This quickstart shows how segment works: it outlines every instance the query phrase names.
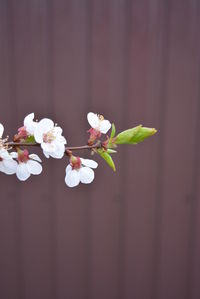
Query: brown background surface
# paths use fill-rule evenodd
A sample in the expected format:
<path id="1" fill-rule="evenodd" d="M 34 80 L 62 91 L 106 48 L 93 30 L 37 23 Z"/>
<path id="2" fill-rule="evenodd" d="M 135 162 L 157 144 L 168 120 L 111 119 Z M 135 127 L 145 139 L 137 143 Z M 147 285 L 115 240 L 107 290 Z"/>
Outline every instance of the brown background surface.
<path id="1" fill-rule="evenodd" d="M 121 147 L 115 159 L 118 171 L 115 175 L 102 161 L 96 172 L 96 180 L 92 185 L 69 189 L 64 184 L 65 168 L 68 162 L 43 159 L 44 173 L 37 177 L 32 177 L 25 183 L 18 182 L 15 176 L 10 177 L 0 174 L 0 299 L 195 299 L 200 298 L 200 149 L 199 141 L 200 121 L 200 72 L 200 1 L 195 0 L 5 0 L 0 0 L 0 120 L 5 126 L 7 134 L 14 134 L 17 128 L 21 126 L 24 116 L 34 111 L 38 118 L 51 117 L 62 126 L 69 145 L 85 144 L 88 126 L 86 116 L 88 111 L 98 112 L 114 122 L 120 130 L 140 124 L 156 127 L 159 131 L 156 136 L 139 145 Z"/>

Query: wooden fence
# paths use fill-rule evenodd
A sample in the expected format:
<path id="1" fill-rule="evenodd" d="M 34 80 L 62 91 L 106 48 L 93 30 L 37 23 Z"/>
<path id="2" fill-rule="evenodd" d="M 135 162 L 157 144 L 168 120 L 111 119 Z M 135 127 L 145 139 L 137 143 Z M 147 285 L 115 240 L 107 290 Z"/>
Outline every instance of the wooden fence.
<path id="1" fill-rule="evenodd" d="M 73 189 L 66 188 L 64 181 L 65 169 L 68 161 L 44 160 L 44 173 L 40 176 L 31 178 L 25 183 L 19 182 L 14 175 L 10 177 L 0 174 L 0 299 L 200 299 L 200 146 L 199 142 L 200 122 L 200 1 L 194 0 L 0 0 L 0 120 L 4 125 L 8 134 L 14 134 L 27 113 L 34 112 L 38 118 L 51 117 L 62 126 L 69 145 L 85 144 L 88 126 L 86 116 L 88 111 L 98 112 L 115 122 L 117 129 L 121 130 L 140 124 L 156 127 L 159 131 L 156 136 L 139 145 L 121 147 L 116 158 L 117 170 L 115 174 L 97 158 L 100 164 L 93 184 Z"/>

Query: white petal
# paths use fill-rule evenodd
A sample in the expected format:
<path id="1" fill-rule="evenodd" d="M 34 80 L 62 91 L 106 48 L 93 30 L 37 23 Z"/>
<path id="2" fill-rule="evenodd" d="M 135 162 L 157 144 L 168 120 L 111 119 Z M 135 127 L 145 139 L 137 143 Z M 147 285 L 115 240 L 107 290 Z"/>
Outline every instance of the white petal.
<path id="1" fill-rule="evenodd" d="M 1 139 L 4 131 L 4 127 L 0 122 L 0 137 Z"/>
<path id="2" fill-rule="evenodd" d="M 48 153 L 44 151 L 43 150 L 43 153 L 47 159 L 48 158 L 50 157 Z"/>
<path id="3" fill-rule="evenodd" d="M 57 135 L 56 138 L 56 142 L 62 143 L 63 144 L 67 144 L 67 141 L 64 136 Z"/>
<path id="4" fill-rule="evenodd" d="M 24 126 L 30 125 L 29 124 L 32 120 L 33 122 L 34 117 L 34 113 L 31 113 L 25 117 L 24 122 Z"/>
<path id="5" fill-rule="evenodd" d="M 0 151 L 0 157 L 4 159 L 12 159 L 12 158 L 8 152 L 7 150 L 3 149 Z"/>
<path id="6" fill-rule="evenodd" d="M 107 120 L 104 120 L 100 122 L 100 129 L 101 133 L 106 134 L 111 127 L 111 123 Z"/>
<path id="7" fill-rule="evenodd" d="M 42 162 L 42 161 L 38 155 L 34 154 L 30 154 L 29 157 L 30 158 L 33 160 L 40 162 Z"/>
<path id="8" fill-rule="evenodd" d="M 8 160 L 3 160 L 4 169 L 4 173 L 9 174 L 7 175 L 15 174 L 16 172 L 16 171 L 18 164 L 15 160 L 10 159 Z"/>
<path id="9" fill-rule="evenodd" d="M 66 183 L 68 187 L 73 187 L 77 186 L 80 182 L 80 172 L 76 170 L 68 169 L 68 171 L 66 170 L 65 183 Z"/>
<path id="10" fill-rule="evenodd" d="M 50 156 L 54 158 L 59 159 L 63 158 L 64 154 L 64 152 L 62 151 L 57 151 L 59 152 L 55 152 L 49 153 Z"/>
<path id="11" fill-rule="evenodd" d="M 49 119 L 45 118 L 43 119 L 39 122 L 38 123 L 35 129 L 34 134 L 34 135 L 36 142 L 41 143 L 43 142 L 43 134 L 47 133 L 48 132 L 53 129 L 54 125 L 53 121 Z"/>
<path id="12" fill-rule="evenodd" d="M 63 130 L 62 129 L 61 127 L 57 126 L 55 126 L 54 129 L 55 134 L 58 135 L 62 135 Z"/>
<path id="13" fill-rule="evenodd" d="M 49 143 L 43 143 L 45 142 L 41 143 L 41 146 L 43 150 L 49 153 L 54 152 L 55 152 L 56 148 L 56 146 L 53 142 Z"/>
<path id="14" fill-rule="evenodd" d="M 1 160 L 0 162 L 0 172 L 6 173 L 5 172 L 5 168 L 3 163 L 2 162 Z"/>
<path id="15" fill-rule="evenodd" d="M 54 125 L 53 121 L 51 119 L 46 118 L 42 119 L 40 122 L 39 120 L 38 126 L 41 131 L 42 129 L 44 133 L 49 131 L 53 129 Z"/>
<path id="16" fill-rule="evenodd" d="M 42 168 L 41 164 L 36 161 L 28 160 L 30 161 L 27 161 L 26 165 L 29 172 L 34 175 L 38 175 L 42 172 Z"/>
<path id="17" fill-rule="evenodd" d="M 66 167 L 65 171 L 66 173 L 66 174 L 72 170 L 72 168 L 70 164 Z"/>
<path id="18" fill-rule="evenodd" d="M 90 111 L 87 115 L 87 119 L 91 127 L 95 129 L 98 129 L 99 125 L 99 119 L 98 115 L 91 112 Z"/>
<path id="19" fill-rule="evenodd" d="M 44 135 L 43 131 L 42 131 L 37 127 L 39 126 L 37 126 L 34 132 L 34 137 L 37 143 L 42 143 L 43 141 L 43 133 Z"/>
<path id="20" fill-rule="evenodd" d="M 17 178 L 22 181 L 23 181 L 27 180 L 30 176 L 30 174 L 27 168 L 25 163 L 19 163 L 17 167 L 16 174 Z"/>
<path id="21" fill-rule="evenodd" d="M 91 168 L 97 168 L 98 164 L 96 161 L 90 159 L 86 159 L 80 158 L 83 165 Z"/>
<path id="22" fill-rule="evenodd" d="M 18 157 L 18 156 L 17 152 L 11 152 L 10 155 L 11 157 L 17 159 Z"/>
<path id="23" fill-rule="evenodd" d="M 64 155 L 65 149 L 65 145 L 62 143 L 60 143 L 55 140 L 55 141 L 51 143 L 54 148 L 54 149 L 55 150 L 51 151 L 46 150 L 46 152 L 48 152 L 50 156 L 57 159 L 61 159 Z"/>
<path id="24" fill-rule="evenodd" d="M 94 179 L 94 172 L 91 168 L 87 167 L 82 167 L 80 170 L 80 181 L 85 184 L 87 184 L 91 183 Z"/>
<path id="25" fill-rule="evenodd" d="M 31 135 L 33 135 L 35 130 L 38 123 L 33 121 L 34 117 L 34 113 L 30 113 L 32 114 L 27 115 L 24 120 L 24 126 L 26 127 L 26 131 Z"/>

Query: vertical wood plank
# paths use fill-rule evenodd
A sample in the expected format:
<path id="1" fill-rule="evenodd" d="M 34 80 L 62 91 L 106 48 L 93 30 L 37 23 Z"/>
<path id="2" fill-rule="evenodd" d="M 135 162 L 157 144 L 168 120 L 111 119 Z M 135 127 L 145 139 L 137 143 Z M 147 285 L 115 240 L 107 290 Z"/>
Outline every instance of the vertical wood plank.
<path id="1" fill-rule="evenodd" d="M 200 89 L 199 85 L 200 79 L 200 42 L 198 38 L 200 25 L 200 20 L 199 16 L 200 10 L 200 5 L 199 1 L 194 0 L 192 8 L 192 34 L 195 41 L 196 39 L 196 49 L 194 54 L 195 64 L 196 64 L 195 69 L 195 97 L 197 102 L 196 107 L 196 111 L 194 115 L 195 119 L 195 137 L 194 148 L 193 169 L 192 188 L 190 202 L 191 200 L 191 206 L 189 239 L 189 243 L 187 275 L 187 284 L 186 297 L 189 298 L 196 299 L 200 297 L 200 286 L 199 282 L 200 272 L 200 254 L 199 256 L 200 248 L 200 229 L 199 231 L 200 223 L 199 219 L 200 211 L 200 189 L 199 185 L 200 177 L 200 144 L 199 139 L 200 121 L 199 117 L 200 109 Z"/>
<path id="2" fill-rule="evenodd" d="M 115 122 L 117 128 L 122 128 L 124 119 L 123 114 L 124 110 L 123 107 L 126 103 L 124 84 L 125 61 L 124 50 L 126 46 L 126 14 L 127 10 L 126 1 L 98 1 L 94 0 L 92 3 L 92 51 L 91 90 L 91 103 L 90 110 L 96 113 L 102 114 L 108 119 Z M 97 158 L 99 162 L 99 166 L 96 172 L 96 179 L 90 191 L 91 199 L 90 207 L 91 237 L 90 283 L 91 287 L 89 298 L 118 298 L 120 277 L 119 270 L 119 258 L 120 252 L 119 248 L 120 240 L 120 209 L 123 199 L 120 189 L 120 161 L 119 156 L 114 157 L 118 171 L 115 174 L 104 162 Z M 121 155 L 125 152 L 120 150 Z"/>
<path id="3" fill-rule="evenodd" d="M 18 207 L 18 224 L 20 229 L 21 239 L 21 244 L 20 261 L 22 269 L 21 273 L 23 283 L 21 286 L 21 298 L 54 298 L 54 283 L 55 285 L 53 266 L 54 260 L 52 238 L 51 213 L 53 196 L 52 171 L 51 160 L 48 164 L 44 162 L 43 165 L 45 169 L 43 174 L 38 177 L 31 177 L 28 181 L 24 182 L 17 181 L 18 191 L 18 199 L 17 203 Z M 48 49 L 49 45 L 47 5 L 47 1 L 32 1 L 12 1 L 11 7 L 12 11 L 15 49 L 15 59 L 16 63 L 15 67 L 16 89 L 16 100 L 19 108 L 17 115 L 18 122 L 16 128 L 22 126 L 24 116 L 34 111 L 38 117 L 43 116 L 49 117 L 52 110 L 51 103 L 48 97 L 49 95 L 47 90 L 50 88 L 48 71 L 49 71 Z M 37 151 L 33 148 L 29 153 L 36 152 L 41 156 L 41 152 Z"/>
<path id="4" fill-rule="evenodd" d="M 192 181 L 195 140 L 195 118 L 193 117 L 197 108 L 197 103 L 195 95 L 196 91 L 196 57 L 195 52 L 196 44 L 196 40 L 192 31 L 192 7 L 190 1 L 170 1 L 170 34 L 168 75 L 167 88 L 167 104 L 165 112 L 165 136 L 163 152 L 162 196 L 161 246 L 161 253 L 159 261 L 158 293 L 156 298 L 186 298 L 187 280 L 187 267 L 189 243 L 189 235 L 191 204 L 190 198 L 192 193 Z"/>
<path id="5" fill-rule="evenodd" d="M 123 248 L 124 254 L 122 267 L 123 271 L 122 297 L 127 299 L 132 298 L 151 298 L 153 289 L 154 252 L 156 209 L 157 202 L 156 198 L 157 192 L 158 170 L 158 156 L 160 145 L 160 139 L 159 135 L 163 132 L 158 132 L 157 136 L 127 150 L 127 180 L 124 181 L 125 187 L 123 225 L 124 241 Z M 160 76 L 163 75 L 161 70 L 162 60 L 163 41 L 165 37 L 162 26 L 162 18 L 163 18 L 161 6 L 155 1 L 133 1 L 130 6 L 131 21 L 130 26 L 130 37 L 128 80 L 128 106 L 127 117 L 129 126 L 135 126 L 141 124 L 150 127 L 156 127 L 159 131 L 161 103 L 160 96 Z"/>
<path id="6" fill-rule="evenodd" d="M 21 284 L 19 272 L 21 265 L 19 264 L 18 255 L 20 249 L 19 244 L 19 238 L 16 211 L 17 213 L 17 205 L 16 203 L 18 199 L 17 190 L 17 186 L 15 176 L 9 176 L 0 173 L 1 188 L 0 205 L 0 238 L 1 242 L 0 251 L 0 296 L 3 298 L 20 298 L 21 294 Z M 16 116 L 15 114 L 17 107 L 15 100 L 15 79 L 13 75 L 14 61 L 13 29 L 11 15 L 7 1 L 1 1 L 0 6 L 0 62 L 1 66 L 0 71 L 0 82 L 1 98 L 0 121 L 5 127 L 4 136 L 5 137 L 12 132 L 16 125 Z"/>
<path id="7" fill-rule="evenodd" d="M 54 20 L 54 46 L 55 52 L 54 63 L 55 67 L 54 71 L 55 89 L 54 93 L 55 103 L 55 113 L 60 125 L 62 126 L 69 145 L 85 144 L 87 140 L 86 113 L 88 80 L 87 76 L 88 70 L 88 29 L 89 13 L 87 1 L 71 1 L 57 0 L 53 2 Z M 65 168 L 69 162 L 66 156 L 61 163 L 57 163 L 56 170 L 56 192 L 57 208 L 56 212 L 57 218 L 57 237 L 58 249 L 57 253 L 58 289 L 57 297 L 61 299 L 67 298 L 78 299 L 87 298 L 87 267 L 86 262 L 88 251 L 86 227 L 87 223 L 87 219 L 85 219 L 85 207 L 89 199 L 87 197 L 87 190 L 91 187 L 86 185 L 71 189 L 65 185 L 64 179 L 65 175 Z M 74 152 L 74 154 L 83 155 L 88 154 L 82 152 L 78 153 Z"/>

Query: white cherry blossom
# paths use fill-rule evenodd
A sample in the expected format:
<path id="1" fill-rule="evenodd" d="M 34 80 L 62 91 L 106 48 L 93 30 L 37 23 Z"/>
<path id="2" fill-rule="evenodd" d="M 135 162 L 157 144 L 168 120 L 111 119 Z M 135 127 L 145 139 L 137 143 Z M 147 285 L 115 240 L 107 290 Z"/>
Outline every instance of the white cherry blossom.
<path id="1" fill-rule="evenodd" d="M 33 136 L 34 134 L 35 129 L 37 125 L 37 122 L 33 121 L 34 117 L 34 113 L 30 113 L 32 114 L 27 115 L 24 120 L 24 126 L 23 126 L 18 129 L 18 133 L 14 136 L 14 140 L 17 141 L 19 141 L 23 139 L 25 140 L 26 139 L 30 136 Z"/>
<path id="2" fill-rule="evenodd" d="M 89 123 L 92 128 L 101 133 L 106 134 L 111 127 L 111 124 L 109 120 L 105 120 L 103 116 L 101 115 L 96 114 L 92 112 L 90 112 L 87 114 L 87 118 Z"/>
<path id="3" fill-rule="evenodd" d="M 94 173 L 93 169 L 97 168 L 98 164 L 98 163 L 94 161 L 89 159 L 85 159 L 77 157 L 76 156 L 74 163 L 73 161 L 66 167 L 66 171 L 65 182 L 68 187 L 74 187 L 78 185 L 79 185 L 80 182 L 86 184 L 87 184 L 91 183 L 94 179 L 95 176 Z"/>
<path id="4" fill-rule="evenodd" d="M 62 129 L 59 127 L 54 125 L 53 121 L 47 118 L 45 118 L 38 122 L 38 124 L 34 132 L 34 136 L 37 143 L 41 144 L 41 146 L 43 150 L 44 155 L 48 158 L 50 156 L 54 158 L 60 159 L 63 157 L 65 150 L 65 144 L 67 143 L 66 139 L 62 136 Z"/>
<path id="5" fill-rule="evenodd" d="M 25 151 L 16 152 L 12 152 L 11 154 L 13 158 L 17 159 L 18 163 L 16 161 L 17 165 L 16 170 L 16 175 L 19 180 L 24 181 L 28 179 L 31 175 L 39 175 L 42 171 L 42 167 L 40 163 L 38 162 L 42 162 L 38 155 L 34 154 L 29 154 L 27 150 L 23 150 Z"/>
<path id="6" fill-rule="evenodd" d="M 3 140 L 2 137 L 4 132 L 4 128 L 2 124 L 0 124 L 0 171 L 6 174 L 10 175 L 15 173 L 16 171 L 17 163 L 16 161 L 12 159 L 12 157 L 7 150 L 3 142 L 8 140 L 6 139 Z"/>

